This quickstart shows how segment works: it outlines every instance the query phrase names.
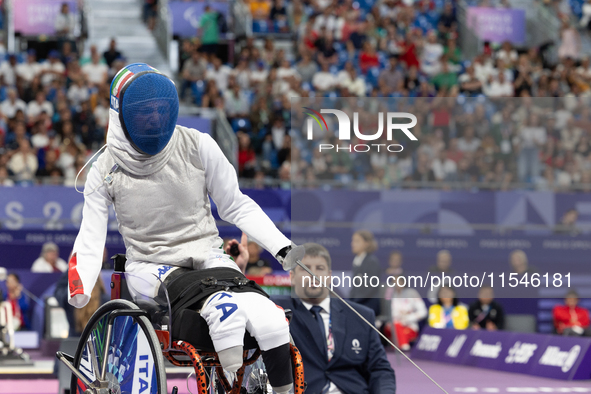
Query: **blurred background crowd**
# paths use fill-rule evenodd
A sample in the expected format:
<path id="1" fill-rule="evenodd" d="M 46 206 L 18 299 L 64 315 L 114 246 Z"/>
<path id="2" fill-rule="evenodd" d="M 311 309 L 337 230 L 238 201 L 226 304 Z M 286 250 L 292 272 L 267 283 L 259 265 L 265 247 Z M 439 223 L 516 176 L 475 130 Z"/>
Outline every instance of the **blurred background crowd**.
<path id="1" fill-rule="evenodd" d="M 591 116 L 588 105 L 591 94 L 591 64 L 584 45 L 591 17 L 591 3 L 578 0 L 547 0 L 540 3 L 561 21 L 560 40 L 535 47 L 519 46 L 506 42 L 483 42 L 477 54 L 466 55 L 458 19 L 458 2 L 451 0 L 349 0 L 287 1 L 248 0 L 242 3 L 252 20 L 251 33 L 234 38 L 230 57 L 226 38 L 232 21 L 206 4 L 193 38 L 179 39 L 177 79 L 180 97 L 186 107 L 222 109 L 237 138 L 238 172 L 244 184 L 253 187 L 290 187 L 289 180 L 305 186 L 344 186 L 364 189 L 389 187 L 522 188 L 581 190 L 591 179 Z M 108 86 L 114 75 L 127 61 L 114 38 L 106 52 L 86 44 L 80 20 L 64 5 L 55 22 L 59 47 L 40 56 L 33 50 L 3 54 L 0 69 L 0 185 L 43 183 L 73 185 L 75 176 L 88 158 L 103 145 L 108 122 Z M 417 143 L 402 143 L 405 149 L 399 154 L 352 155 L 347 152 L 318 155 L 292 118 L 292 102 L 311 103 L 319 107 L 334 106 L 337 97 L 364 98 L 356 108 L 373 118 L 381 108 L 375 98 L 418 99 Z M 148 29 L 157 29 L 158 0 L 145 0 L 143 17 Z M 461 4 L 501 10 L 513 6 L 509 0 L 471 0 Z M 330 142 L 335 137 L 327 135 L 323 142 Z"/>

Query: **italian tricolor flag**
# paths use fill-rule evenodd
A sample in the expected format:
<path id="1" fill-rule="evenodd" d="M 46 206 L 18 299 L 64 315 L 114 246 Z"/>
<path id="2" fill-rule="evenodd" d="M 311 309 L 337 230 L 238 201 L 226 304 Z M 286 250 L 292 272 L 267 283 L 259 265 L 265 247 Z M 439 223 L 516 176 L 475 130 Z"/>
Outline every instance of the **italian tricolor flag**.
<path id="1" fill-rule="evenodd" d="M 112 85 L 113 85 L 111 94 L 117 97 L 119 97 L 119 92 L 120 94 L 121 89 L 124 85 L 124 84 L 135 74 L 127 69 L 123 69 L 116 77 L 115 80 Z"/>
<path id="2" fill-rule="evenodd" d="M 119 97 L 120 92 L 122 88 L 127 82 L 135 73 L 131 72 L 128 68 L 123 68 L 118 74 L 113 82 L 111 94 L 114 96 Z M 154 67 L 148 66 L 153 70 L 159 72 Z"/>

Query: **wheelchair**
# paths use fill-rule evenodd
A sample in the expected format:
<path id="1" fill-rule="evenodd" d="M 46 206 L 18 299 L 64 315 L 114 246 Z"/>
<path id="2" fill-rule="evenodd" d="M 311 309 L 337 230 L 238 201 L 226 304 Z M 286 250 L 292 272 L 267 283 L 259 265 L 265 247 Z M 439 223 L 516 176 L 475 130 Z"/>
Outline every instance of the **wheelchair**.
<path id="1" fill-rule="evenodd" d="M 227 373 L 222 368 L 210 338 L 208 325 L 198 312 L 191 310 L 182 310 L 178 318 L 173 323 L 168 293 L 165 286 L 155 275 L 143 276 L 124 272 L 125 255 L 113 256 L 115 268 L 111 278 L 111 300 L 100 307 L 92 316 L 82 333 L 74 357 L 58 351 L 56 357 L 67 366 L 72 373 L 70 394 L 121 394 L 125 393 L 158 394 L 168 394 L 164 361 L 164 357 L 176 366 L 193 367 L 198 390 L 196 394 L 226 393 L 231 394 L 269 394 L 273 392 L 268 380 L 256 340 L 246 331 L 244 342 L 243 366 L 234 374 Z M 303 394 L 305 390 L 303 364 L 301 354 L 292 342 L 290 346 L 294 378 L 294 394 Z M 157 292 L 152 295 L 153 286 L 148 286 L 146 282 L 158 280 Z M 292 311 L 286 310 L 286 318 L 290 320 Z M 176 394 L 178 389 L 174 387 L 171 393 Z"/>

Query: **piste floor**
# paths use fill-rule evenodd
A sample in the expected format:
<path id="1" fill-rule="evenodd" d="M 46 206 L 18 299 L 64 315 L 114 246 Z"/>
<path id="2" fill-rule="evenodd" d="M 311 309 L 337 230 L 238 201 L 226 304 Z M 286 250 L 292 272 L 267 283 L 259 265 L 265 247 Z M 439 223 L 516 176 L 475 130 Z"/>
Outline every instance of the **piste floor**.
<path id="1" fill-rule="evenodd" d="M 510 373 L 417 360 L 419 365 L 450 394 L 455 393 L 591 393 L 591 380 L 587 381 L 568 382 Z M 401 356 L 397 356 L 393 353 L 389 353 L 388 357 L 396 372 L 398 385 L 397 394 L 436 394 L 443 393 L 431 381 Z M 0 374 L 0 394 L 58 394 L 58 380 L 46 379 L 3 379 Z M 187 394 L 196 392 L 194 377 L 190 377 L 188 390 L 186 379 L 173 378 L 168 380 L 169 393 L 175 385 L 179 387 L 179 394 Z"/>

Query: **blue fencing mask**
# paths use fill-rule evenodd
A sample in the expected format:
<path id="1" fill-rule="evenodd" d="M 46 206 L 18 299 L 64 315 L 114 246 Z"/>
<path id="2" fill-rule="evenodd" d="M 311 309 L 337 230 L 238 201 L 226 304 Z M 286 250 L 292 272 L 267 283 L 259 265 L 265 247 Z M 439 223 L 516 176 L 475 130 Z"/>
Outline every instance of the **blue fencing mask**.
<path id="1" fill-rule="evenodd" d="M 155 155 L 163 150 L 170 140 L 174 131 L 178 116 L 179 104 L 178 95 L 174 83 L 166 76 L 147 64 L 141 63 L 135 63 L 122 68 L 112 81 L 110 91 L 111 98 L 110 107 L 118 113 L 121 126 L 128 140 L 135 149 L 144 154 Z"/>

